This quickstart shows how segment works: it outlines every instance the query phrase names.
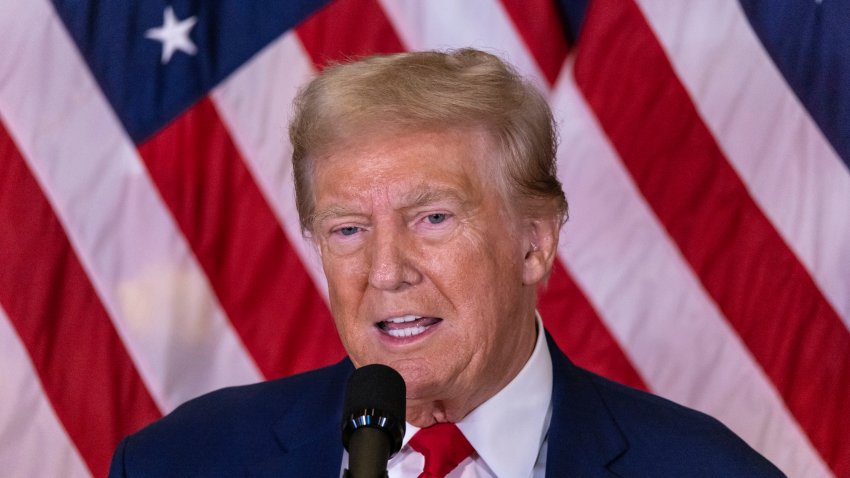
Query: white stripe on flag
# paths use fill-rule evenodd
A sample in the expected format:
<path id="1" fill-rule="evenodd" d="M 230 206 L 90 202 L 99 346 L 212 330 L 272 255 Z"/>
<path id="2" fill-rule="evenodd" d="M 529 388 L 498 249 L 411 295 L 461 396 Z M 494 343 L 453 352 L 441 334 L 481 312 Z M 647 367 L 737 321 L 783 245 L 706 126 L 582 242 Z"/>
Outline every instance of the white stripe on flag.
<path id="1" fill-rule="evenodd" d="M 60 219 L 70 241 L 156 402 L 165 413 L 193 396 L 224 386 L 256 381 L 261 378 L 218 305 L 208 283 L 146 173 L 135 148 L 120 125 L 49 2 L 42 0 L 16 3 L 16 10 L 0 17 L 0 71 L 7 73 L 0 85 L 0 107 L 12 135 Z"/>
<path id="2" fill-rule="evenodd" d="M 5 477 L 85 477 L 92 476 L 58 419 L 45 394 L 29 356 L 4 311 L 0 305 L 0 382 L 0 458 L 0 474 Z"/>
<path id="3" fill-rule="evenodd" d="M 843 321 L 850 329 L 850 214 L 846 211 L 850 201 L 850 173 L 785 81 L 752 29 L 739 3 L 735 0 L 683 2 L 663 2 L 640 0 L 639 5 L 668 55 L 677 74 L 693 99 L 706 125 L 710 129 L 732 165 L 748 187 L 754 199 L 804 265 Z"/>
<path id="4" fill-rule="evenodd" d="M 379 0 L 404 43 L 414 50 L 475 47 L 501 56 L 534 82 L 543 93 L 548 91 L 548 84 L 534 58 L 526 48 L 520 38 L 517 30 L 500 1 L 496 0 L 468 0 L 461 2 L 424 2 L 417 0 Z"/>
<path id="5" fill-rule="evenodd" d="M 289 242 L 297 252 L 322 297 L 327 299 L 327 286 L 317 252 L 302 236 L 296 207 L 291 164 L 291 148 L 287 130 L 292 108 L 292 102 L 299 86 L 306 82 L 315 72 L 311 61 L 293 30 L 273 42 L 216 88 L 211 95 L 220 115 L 260 189 L 283 227 Z"/>
<path id="6" fill-rule="evenodd" d="M 562 74 L 553 97 L 553 108 L 556 119 L 560 122 L 562 146 L 559 153 L 559 174 L 571 202 L 571 217 L 562 235 L 560 251 L 566 266 L 583 289 L 627 354 L 654 392 L 718 418 L 787 473 L 797 476 L 829 476 L 827 469 L 772 385 L 736 334 L 729 326 L 644 200 L 593 117 L 577 88 L 571 70 Z"/>

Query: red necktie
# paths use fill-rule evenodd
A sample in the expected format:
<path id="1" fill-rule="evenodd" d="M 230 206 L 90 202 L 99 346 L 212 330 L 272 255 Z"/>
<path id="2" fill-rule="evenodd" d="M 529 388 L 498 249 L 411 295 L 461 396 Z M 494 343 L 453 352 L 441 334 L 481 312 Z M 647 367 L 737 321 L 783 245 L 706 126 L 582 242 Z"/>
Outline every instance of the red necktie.
<path id="1" fill-rule="evenodd" d="M 420 474 L 418 478 L 443 478 L 475 451 L 454 423 L 439 423 L 427 428 L 420 429 L 409 441 L 410 446 L 425 457 L 424 471 Z"/>

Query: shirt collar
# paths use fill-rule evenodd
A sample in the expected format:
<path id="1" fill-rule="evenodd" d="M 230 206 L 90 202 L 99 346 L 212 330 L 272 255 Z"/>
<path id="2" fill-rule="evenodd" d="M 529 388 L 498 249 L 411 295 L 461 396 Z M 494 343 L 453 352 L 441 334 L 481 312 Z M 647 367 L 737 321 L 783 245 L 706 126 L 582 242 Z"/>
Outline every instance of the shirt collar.
<path id="1" fill-rule="evenodd" d="M 536 314 L 537 340 L 531 356 L 515 378 L 495 395 L 472 411 L 457 424 L 478 455 L 497 476 L 509 476 L 513 477 L 530 476 L 548 429 L 547 420 L 551 405 L 552 383 L 552 365 L 541 318 Z M 404 447 L 420 428 L 407 423 L 403 443 Z"/>

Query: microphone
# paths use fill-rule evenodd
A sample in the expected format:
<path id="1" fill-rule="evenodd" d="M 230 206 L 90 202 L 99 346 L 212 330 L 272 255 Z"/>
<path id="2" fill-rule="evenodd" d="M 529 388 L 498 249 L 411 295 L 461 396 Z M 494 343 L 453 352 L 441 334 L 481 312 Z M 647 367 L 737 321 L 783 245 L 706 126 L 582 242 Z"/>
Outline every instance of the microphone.
<path id="1" fill-rule="evenodd" d="M 343 475 L 348 478 L 382 478 L 387 476 L 386 466 L 389 458 L 400 450 L 405 428 L 406 386 L 400 374 L 388 366 L 377 364 L 364 366 L 354 371 L 348 382 L 342 424 L 342 442 L 349 455 L 349 467 Z"/>

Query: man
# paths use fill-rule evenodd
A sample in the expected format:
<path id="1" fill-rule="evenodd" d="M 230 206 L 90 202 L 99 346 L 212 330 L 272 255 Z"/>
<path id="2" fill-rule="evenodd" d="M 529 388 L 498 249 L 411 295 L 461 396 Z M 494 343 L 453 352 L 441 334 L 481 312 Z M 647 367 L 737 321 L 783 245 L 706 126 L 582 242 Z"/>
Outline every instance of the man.
<path id="1" fill-rule="evenodd" d="M 779 471 L 716 420 L 662 399 L 618 385 L 574 366 L 546 335 L 535 312 L 536 293 L 550 273 L 568 207 L 555 171 L 555 137 L 552 117 L 544 99 L 498 58 L 473 49 L 449 53 L 427 52 L 375 57 L 329 68 L 300 93 L 290 131 L 298 208 L 304 233 L 317 247 L 328 282 L 330 307 L 349 359 L 331 367 L 276 381 L 218 391 L 185 404 L 166 417 L 123 441 L 114 455 L 112 476 L 213 475 L 339 476 L 348 461 L 339 441 L 344 383 L 355 367 L 381 362 L 398 370 L 407 384 L 407 430 L 401 452 L 388 463 L 390 476 L 416 476 L 435 462 L 418 437 L 443 429 L 457 442 L 449 448 L 467 450 L 437 476 L 559 477 L 575 476 L 782 476 Z"/>

